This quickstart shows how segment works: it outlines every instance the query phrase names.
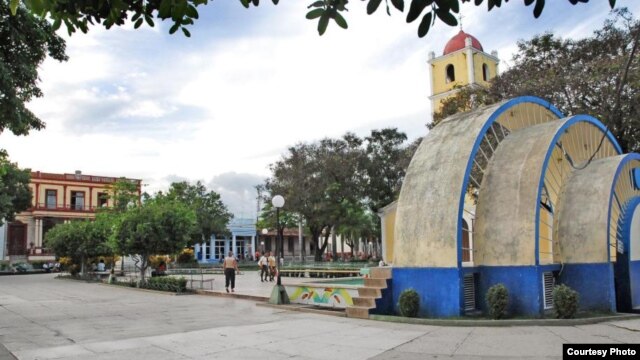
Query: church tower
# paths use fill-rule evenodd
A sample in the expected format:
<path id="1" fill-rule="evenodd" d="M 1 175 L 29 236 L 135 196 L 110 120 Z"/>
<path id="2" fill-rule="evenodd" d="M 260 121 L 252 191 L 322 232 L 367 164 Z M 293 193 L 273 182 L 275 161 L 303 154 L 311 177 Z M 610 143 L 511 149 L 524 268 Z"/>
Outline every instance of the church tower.
<path id="1" fill-rule="evenodd" d="M 491 54 L 485 53 L 481 44 L 475 37 L 460 30 L 458 34 L 451 38 L 445 46 L 442 56 L 436 57 L 434 52 L 430 52 L 428 61 L 429 75 L 431 83 L 431 96 L 432 114 L 440 110 L 442 101 L 456 93 L 461 87 L 470 86 L 489 86 L 488 81 L 497 75 L 499 61 L 496 51 L 492 51 Z"/>

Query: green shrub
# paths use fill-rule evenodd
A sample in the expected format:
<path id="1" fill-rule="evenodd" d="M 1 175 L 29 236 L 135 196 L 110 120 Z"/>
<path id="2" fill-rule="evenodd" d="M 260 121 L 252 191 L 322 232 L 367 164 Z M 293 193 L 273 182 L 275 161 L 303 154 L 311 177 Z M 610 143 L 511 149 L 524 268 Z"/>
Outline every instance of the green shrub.
<path id="1" fill-rule="evenodd" d="M 420 299 L 418 293 L 413 289 L 405 289 L 400 295 L 399 301 L 398 305 L 400 314 L 406 317 L 415 317 L 418 315 L 420 303 Z"/>
<path id="2" fill-rule="evenodd" d="M 141 284 L 141 287 L 149 289 L 181 293 L 186 291 L 186 286 L 187 280 L 183 277 L 178 278 L 166 276 L 160 277 L 153 277 L 148 279 L 145 283 Z"/>
<path id="3" fill-rule="evenodd" d="M 569 319 L 574 317 L 578 309 L 579 295 L 576 291 L 567 286 L 563 284 L 554 287 L 552 294 L 553 295 L 554 309 L 557 318 L 564 319 Z"/>
<path id="4" fill-rule="evenodd" d="M 504 284 L 500 283 L 490 287 L 486 295 L 486 300 L 489 311 L 489 315 L 494 319 L 501 319 L 506 317 L 506 312 L 509 300 L 508 291 Z"/>
<path id="5" fill-rule="evenodd" d="M 9 263 L 9 261 L 1 260 L 0 261 L 0 271 L 7 271 L 11 269 L 11 267 Z"/>

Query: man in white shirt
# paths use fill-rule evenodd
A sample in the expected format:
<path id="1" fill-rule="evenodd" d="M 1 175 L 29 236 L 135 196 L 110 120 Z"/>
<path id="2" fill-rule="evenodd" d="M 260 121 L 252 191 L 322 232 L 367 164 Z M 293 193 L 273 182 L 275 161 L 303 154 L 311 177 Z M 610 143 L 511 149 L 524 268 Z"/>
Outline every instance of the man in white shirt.
<path id="1" fill-rule="evenodd" d="M 259 260 L 258 265 L 261 271 L 260 275 L 261 277 L 261 282 L 267 281 L 268 273 L 268 262 L 267 257 L 263 254 L 262 254 Z"/>

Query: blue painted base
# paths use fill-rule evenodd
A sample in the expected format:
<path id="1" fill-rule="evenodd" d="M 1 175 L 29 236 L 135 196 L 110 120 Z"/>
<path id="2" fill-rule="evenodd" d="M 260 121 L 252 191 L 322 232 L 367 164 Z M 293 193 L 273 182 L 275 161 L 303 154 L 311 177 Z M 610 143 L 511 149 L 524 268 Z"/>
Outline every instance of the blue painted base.
<path id="1" fill-rule="evenodd" d="M 567 285 L 579 293 L 579 310 L 616 312 L 616 294 L 614 284 L 613 264 L 609 263 L 592 263 L 590 264 L 565 264 L 560 273 L 559 279 L 559 283 Z"/>
<path id="2" fill-rule="evenodd" d="M 392 287 L 392 295 L 394 309 L 397 314 L 398 310 L 398 300 L 402 291 L 411 288 L 417 291 L 420 297 L 420 307 L 419 316 L 432 318 L 460 316 L 462 314 L 460 270 L 456 268 L 393 268 Z"/>
<path id="3" fill-rule="evenodd" d="M 632 309 L 640 309 L 640 261 L 630 261 L 629 265 L 630 287 L 631 299 Z"/>
<path id="4" fill-rule="evenodd" d="M 395 312 L 394 308 L 393 293 L 393 280 L 386 280 L 387 288 L 383 289 L 381 292 L 382 297 L 375 300 L 376 308 L 371 310 L 370 313 L 374 314 L 389 315 L 393 315 Z"/>
<path id="5" fill-rule="evenodd" d="M 482 294 L 481 309 L 487 314 L 487 307 L 484 297 L 490 287 L 500 283 L 504 284 L 508 290 L 509 296 L 509 303 L 507 312 L 510 316 L 517 315 L 540 317 L 544 314 L 544 301 L 542 287 L 542 276 L 543 272 L 551 270 L 546 268 L 537 266 L 481 266 L 478 284 L 478 292 Z"/>

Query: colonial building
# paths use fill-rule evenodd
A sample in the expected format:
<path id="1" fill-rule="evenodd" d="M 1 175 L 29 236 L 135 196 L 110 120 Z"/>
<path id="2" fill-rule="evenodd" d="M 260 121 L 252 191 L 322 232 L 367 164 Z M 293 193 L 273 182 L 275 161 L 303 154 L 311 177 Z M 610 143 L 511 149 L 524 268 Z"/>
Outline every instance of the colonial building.
<path id="1" fill-rule="evenodd" d="M 93 219 L 98 208 L 113 206 L 110 194 L 112 185 L 120 178 L 89 175 L 85 175 L 78 171 L 73 174 L 44 173 L 39 171 L 31 173 L 31 182 L 29 186 L 33 194 L 31 208 L 17 215 L 15 221 L 5 224 L 6 232 L 4 250 L 4 258 L 27 258 L 31 260 L 51 260 L 55 257 L 44 245 L 45 234 L 55 225 L 77 219 Z M 125 179 L 136 184 L 139 196 L 141 189 L 141 180 Z"/>

